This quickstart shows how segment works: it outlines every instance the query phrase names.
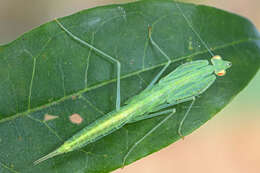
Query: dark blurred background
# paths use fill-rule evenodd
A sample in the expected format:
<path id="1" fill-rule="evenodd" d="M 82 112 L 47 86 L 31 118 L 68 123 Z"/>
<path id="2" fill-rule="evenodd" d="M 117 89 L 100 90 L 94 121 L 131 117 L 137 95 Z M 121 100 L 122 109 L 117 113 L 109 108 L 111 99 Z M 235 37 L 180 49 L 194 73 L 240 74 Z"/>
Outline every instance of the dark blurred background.
<path id="1" fill-rule="evenodd" d="M 113 173 L 131 173 L 135 172 L 150 173 L 156 173 L 160 172 L 167 173 L 221 173 L 260 173 L 260 84 L 260 74 L 259 72 L 244 91 L 239 94 L 231 103 L 214 118 L 207 123 L 202 127 L 186 138 L 158 152 L 140 160 L 123 169 L 119 169 Z M 106 4 L 129 2 L 132 0 L 76 0 L 78 1 L 67 0 L 0 0 L 0 45 L 5 44 L 15 39 L 23 33 L 28 31 L 37 26 L 58 17 L 69 15 L 80 10 Z M 195 0 L 196 3 L 205 4 L 233 12 L 249 18 L 257 27 L 260 31 L 260 0 Z"/>

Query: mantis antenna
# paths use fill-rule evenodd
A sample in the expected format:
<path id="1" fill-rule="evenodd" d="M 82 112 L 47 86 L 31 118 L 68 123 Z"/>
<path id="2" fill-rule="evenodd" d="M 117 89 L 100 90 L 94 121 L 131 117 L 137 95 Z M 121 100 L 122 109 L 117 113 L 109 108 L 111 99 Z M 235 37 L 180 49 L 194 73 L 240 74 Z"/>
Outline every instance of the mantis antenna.
<path id="1" fill-rule="evenodd" d="M 196 31 L 192 25 L 192 24 L 188 19 L 186 15 L 184 13 L 182 9 L 179 5 L 178 2 L 177 4 L 175 0 L 175 2 L 176 6 L 179 10 L 187 23 L 192 30 L 196 35 L 205 47 L 209 52 L 213 58 L 213 56 L 215 56 L 212 51 L 211 51 L 206 43 L 201 37 L 197 31 Z"/>

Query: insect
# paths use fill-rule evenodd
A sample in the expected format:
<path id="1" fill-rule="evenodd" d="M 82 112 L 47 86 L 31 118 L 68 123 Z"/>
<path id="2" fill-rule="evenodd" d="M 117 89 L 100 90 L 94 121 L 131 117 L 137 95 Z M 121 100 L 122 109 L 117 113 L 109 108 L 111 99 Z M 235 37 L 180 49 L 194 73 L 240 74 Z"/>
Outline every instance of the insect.
<path id="1" fill-rule="evenodd" d="M 211 63 L 207 60 L 198 60 L 182 64 L 169 74 L 159 80 L 160 77 L 170 64 L 171 62 L 169 57 L 152 38 L 152 28 L 148 27 L 148 33 L 150 42 L 162 55 L 167 61 L 166 65 L 165 65 L 146 88 L 139 94 L 131 98 L 120 108 L 120 70 L 121 66 L 119 61 L 76 36 L 67 29 L 57 20 L 56 21 L 61 29 L 74 40 L 79 42 L 83 45 L 95 51 L 117 65 L 117 90 L 116 109 L 113 111 L 98 119 L 74 135 L 62 145 L 52 152 L 34 162 L 35 165 L 50 158 L 79 149 L 113 132 L 126 124 L 162 115 L 169 114 L 131 147 L 123 158 L 123 165 L 131 152 L 135 149 L 135 147 L 160 126 L 170 118 L 173 116 L 176 111 L 172 106 L 185 102 L 191 101 L 191 103 L 179 125 L 178 129 L 178 133 L 182 138 L 182 126 L 191 109 L 191 108 L 195 101 L 196 97 L 204 92 L 213 84 L 216 79 L 216 75 L 221 76 L 225 75 L 227 69 L 231 66 L 231 62 L 223 60 L 220 56 L 213 54 L 199 35 L 194 29 L 179 6 L 177 6 L 183 15 L 186 21 L 209 51 L 212 54 Z"/>

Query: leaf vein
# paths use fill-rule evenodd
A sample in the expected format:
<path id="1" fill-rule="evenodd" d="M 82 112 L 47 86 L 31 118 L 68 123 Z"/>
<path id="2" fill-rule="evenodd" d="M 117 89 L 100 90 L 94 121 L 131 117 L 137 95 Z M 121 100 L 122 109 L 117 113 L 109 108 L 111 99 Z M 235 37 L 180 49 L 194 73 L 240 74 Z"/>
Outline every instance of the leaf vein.
<path id="1" fill-rule="evenodd" d="M 14 169 L 9 167 L 0 161 L 0 165 L 10 171 L 14 173 L 20 173 L 18 171 L 14 170 Z"/>
<path id="2" fill-rule="evenodd" d="M 39 120 L 29 115 L 26 116 L 32 120 L 44 125 L 45 127 L 46 125 L 46 127 L 50 132 L 50 133 L 55 135 L 58 139 L 58 140 L 63 141 L 63 139 L 59 136 L 57 132 L 50 127 L 46 122 Z"/>
<path id="3" fill-rule="evenodd" d="M 35 74 L 36 62 L 36 58 L 26 49 L 24 49 L 24 53 L 25 52 L 33 58 L 33 64 L 32 73 L 31 77 L 29 90 L 28 101 L 28 110 L 30 110 L 31 102 L 31 97 L 33 85 L 34 78 Z"/>
<path id="4" fill-rule="evenodd" d="M 61 76 L 62 88 L 63 92 L 63 96 L 66 96 L 65 82 L 65 80 L 64 71 L 62 67 L 62 63 L 61 60 L 58 64 L 59 69 Z"/>
<path id="5" fill-rule="evenodd" d="M 91 48 L 88 54 L 86 61 L 85 77 L 85 82 L 84 80 L 85 84 L 85 89 L 87 87 L 88 77 L 88 71 L 90 60 L 90 59 L 92 52 L 92 48 Z M 95 33 L 92 33 L 91 45 L 92 43 L 93 45 Z"/>
<path id="6" fill-rule="evenodd" d="M 108 80 L 92 86 L 87 88 L 84 88 L 76 92 L 61 98 L 55 101 L 44 104 L 26 111 L 20 112 L 19 112 L 1 120 L 0 119 L 0 123 L 12 120 L 19 117 L 24 116 L 27 114 L 29 114 L 37 111 L 42 109 L 44 106 L 44 108 L 49 107 L 53 105 L 57 104 L 67 99 L 69 99 L 73 96 L 79 96 L 86 92 L 93 90 L 102 86 L 103 86 L 116 82 L 116 78 L 113 79 L 109 80 Z M 146 71 L 154 69 L 160 67 L 164 66 L 167 62 L 165 62 L 163 63 L 157 64 L 153 66 L 148 67 L 144 69 L 127 74 L 122 76 L 120 79 L 123 79 L 128 78 Z M 245 39 L 231 42 L 220 46 L 216 46 L 215 48 L 212 48 L 212 50 L 216 50 L 224 48 L 241 43 L 255 41 L 260 40 L 259 38 L 247 38 L 249 39 Z M 204 51 L 199 51 L 195 53 L 177 58 L 173 60 L 171 60 L 171 63 L 173 63 L 181 60 L 188 59 L 192 57 L 200 55 L 209 52 L 206 50 L 202 50 Z"/>
<path id="7" fill-rule="evenodd" d="M 79 97 L 81 98 L 86 102 L 88 103 L 90 107 L 91 107 L 98 112 L 103 115 L 105 115 L 105 113 L 98 108 L 90 101 L 85 97 L 83 96 Z"/>

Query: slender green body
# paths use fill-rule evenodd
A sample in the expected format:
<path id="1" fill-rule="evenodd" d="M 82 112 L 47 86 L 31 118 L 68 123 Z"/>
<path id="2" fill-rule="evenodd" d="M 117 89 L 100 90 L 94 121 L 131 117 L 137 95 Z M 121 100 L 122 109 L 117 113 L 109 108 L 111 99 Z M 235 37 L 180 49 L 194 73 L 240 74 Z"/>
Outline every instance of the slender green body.
<path id="1" fill-rule="evenodd" d="M 145 90 L 138 95 L 129 100 L 127 105 L 123 106 L 119 111 L 113 111 L 107 114 L 94 122 L 76 134 L 67 141 L 64 144 L 61 148 L 65 148 L 63 152 L 68 152 L 82 147 L 103 137 L 122 127 L 126 123 L 137 118 L 138 117 L 151 112 L 159 106 L 166 103 L 171 103 L 176 102 L 176 103 L 180 100 L 191 97 L 205 91 L 215 80 L 216 78 L 214 74 L 214 68 L 212 65 L 208 65 L 208 60 L 200 60 L 185 64 L 181 66 L 164 78 L 157 84 L 151 89 Z M 184 70 L 185 68 L 189 68 L 189 70 Z"/>
<path id="2" fill-rule="evenodd" d="M 154 127 L 132 146 L 123 159 L 123 166 L 126 160 L 126 159 L 136 146 L 150 134 L 166 121 L 174 114 L 175 110 L 171 108 L 171 110 L 163 111 L 164 109 L 183 102 L 192 101 L 179 126 L 178 132 L 181 137 L 183 137 L 181 130 L 182 125 L 188 114 L 195 100 L 195 97 L 201 94 L 211 86 L 216 79 L 216 75 L 221 76 L 225 75 L 225 70 L 231 66 L 230 62 L 222 60 L 221 56 L 214 56 L 211 51 L 193 28 L 184 14 L 180 9 L 186 21 L 212 55 L 211 62 L 210 65 L 208 60 L 198 60 L 186 63 L 180 66 L 157 82 L 160 77 L 172 61 L 153 40 L 151 36 L 151 27 L 148 26 L 149 38 L 152 43 L 168 61 L 147 87 L 147 88 L 137 95 L 128 100 L 123 107 L 120 107 L 120 70 L 121 66 L 119 61 L 115 58 L 98 49 L 92 45 L 84 41 L 73 34 L 67 29 L 57 20 L 56 21 L 59 26 L 74 40 L 91 49 L 110 60 L 112 62 L 117 66 L 117 89 L 116 110 L 113 111 L 98 119 L 74 135 L 61 146 L 47 155 L 34 162 L 35 165 L 43 161 L 58 155 L 76 150 L 81 148 L 92 142 L 94 142 L 120 128 L 127 123 L 130 123 L 168 113 L 171 113 Z"/>
<path id="3" fill-rule="evenodd" d="M 69 152 L 83 147 L 90 143 L 95 141 L 111 133 L 120 128 L 127 123 L 137 120 L 150 113 L 160 110 L 161 105 L 169 104 L 173 105 L 190 100 L 195 96 L 199 95 L 209 88 L 215 80 L 216 78 L 215 74 L 221 74 L 219 73 L 232 65 L 228 62 L 223 60 L 218 56 L 217 56 L 211 60 L 213 65 L 209 65 L 208 60 L 199 60 L 186 63 L 180 66 L 163 78 L 156 84 L 152 87 L 144 90 L 139 94 L 128 100 L 125 105 L 118 110 L 113 111 L 98 119 L 77 133 L 69 139 L 61 146 L 58 149 L 37 161 L 35 162 L 37 163 L 57 155 Z"/>

